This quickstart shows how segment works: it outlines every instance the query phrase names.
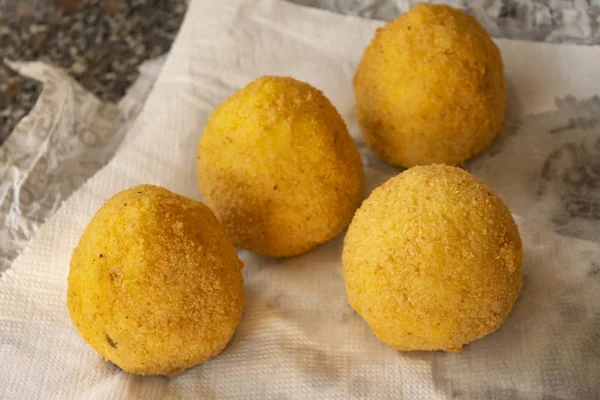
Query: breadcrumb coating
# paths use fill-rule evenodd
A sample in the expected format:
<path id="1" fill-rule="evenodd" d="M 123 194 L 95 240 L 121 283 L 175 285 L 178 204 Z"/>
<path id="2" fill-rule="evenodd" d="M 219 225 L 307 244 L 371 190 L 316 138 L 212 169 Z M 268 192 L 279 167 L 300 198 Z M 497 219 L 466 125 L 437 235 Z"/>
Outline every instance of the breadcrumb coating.
<path id="1" fill-rule="evenodd" d="M 506 93 L 501 55 L 497 47 L 476 19 L 459 10 L 447 6 L 421 3 L 376 31 L 375 37 L 366 49 L 354 78 L 355 109 L 365 142 L 381 157 L 389 163 L 405 167 L 435 163 L 458 165 L 487 148 L 504 127 Z"/>
<path id="2" fill-rule="evenodd" d="M 358 150 L 337 110 L 321 92 L 308 84 L 288 77 L 273 77 L 265 76 L 256 80 L 234 94 L 213 112 L 200 140 L 197 161 L 199 185 L 207 203 L 218 217 L 236 246 L 267 256 L 284 257 L 304 253 L 334 237 L 346 227 L 359 203 L 364 179 L 362 163 Z"/>
<path id="3" fill-rule="evenodd" d="M 225 348 L 241 319 L 244 300 L 243 293 L 242 264 L 220 224 L 208 207 L 201 203 L 153 185 L 142 185 L 117 193 L 103 205 L 91 220 L 72 255 L 68 280 L 68 307 L 72 321 L 83 338 L 101 355 L 127 372 L 141 374 L 173 375 L 213 357 Z"/>
<path id="4" fill-rule="evenodd" d="M 509 210 L 500 198 L 481 181 L 459 168 L 442 165 L 414 167 L 389 180 L 374 191 L 358 210 L 350 225 L 345 240 L 342 259 L 346 286 L 349 303 L 365 320 L 382 341 L 399 350 L 431 350 L 460 351 L 464 345 L 491 333 L 500 327 L 514 306 L 522 286 L 522 245 L 518 230 Z"/>

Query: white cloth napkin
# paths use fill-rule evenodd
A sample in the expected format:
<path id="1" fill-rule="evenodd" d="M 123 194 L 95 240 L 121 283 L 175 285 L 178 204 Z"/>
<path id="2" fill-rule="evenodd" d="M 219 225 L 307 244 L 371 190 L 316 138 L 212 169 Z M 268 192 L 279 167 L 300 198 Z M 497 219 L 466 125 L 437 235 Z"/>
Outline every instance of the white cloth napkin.
<path id="1" fill-rule="evenodd" d="M 118 191 L 140 183 L 154 183 L 191 197 L 200 198 L 195 175 L 196 144 L 212 109 L 239 88 L 262 74 L 290 75 L 322 89 L 343 115 L 364 156 L 369 190 L 399 171 L 376 159 L 360 141 L 353 109 L 352 77 L 363 50 L 381 22 L 341 16 L 276 1 L 231 0 L 226 2 L 194 0 L 163 70 L 140 115 L 112 161 L 75 193 L 42 229 L 26 251 L 0 279 L 0 398 L 170 399 L 175 398 L 293 399 L 302 398 L 444 399 L 449 398 L 486 399 L 591 399 L 600 397 L 600 246 L 596 242 L 562 234 L 552 223 L 537 224 L 544 216 L 551 221 L 556 207 L 520 207 L 518 221 L 524 244 L 525 287 L 511 316 L 501 330 L 466 347 L 462 353 L 398 352 L 379 342 L 361 318 L 347 305 L 340 263 L 343 234 L 306 255 L 282 260 L 268 259 L 243 251 L 239 254 L 245 263 L 246 303 L 244 317 L 230 346 L 218 357 L 173 378 L 132 376 L 105 362 L 79 336 L 70 321 L 66 307 L 66 285 L 70 255 L 91 216 L 106 199 Z M 544 161 L 556 151 L 548 143 L 555 141 L 559 148 L 574 129 L 589 132 L 585 140 L 599 137 L 597 113 L 583 121 L 578 109 L 592 110 L 597 99 L 555 103 L 555 99 L 571 95 L 586 99 L 600 92 L 600 48 L 499 41 L 506 66 L 513 132 L 471 166 L 487 179 L 506 170 L 535 187 L 543 177 Z M 510 157 L 510 165 L 502 165 L 503 145 L 527 136 L 525 143 L 536 156 Z M 522 194 L 512 192 L 508 179 L 491 179 L 492 186 L 510 203 Z M 590 219 L 588 214 L 570 211 L 571 220 Z M 599 151 L 593 146 L 580 143 L 588 152 Z M 532 133 L 545 144 L 537 149 Z"/>

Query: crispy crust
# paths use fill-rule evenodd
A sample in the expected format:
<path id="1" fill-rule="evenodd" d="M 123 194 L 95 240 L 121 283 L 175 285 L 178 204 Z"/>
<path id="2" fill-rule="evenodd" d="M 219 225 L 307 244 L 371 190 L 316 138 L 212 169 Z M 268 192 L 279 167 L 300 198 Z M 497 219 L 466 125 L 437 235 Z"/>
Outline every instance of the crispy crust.
<path id="1" fill-rule="evenodd" d="M 237 92 L 215 110 L 211 116 L 199 143 L 197 165 L 200 190 L 236 245 L 266 256 L 277 257 L 291 256 L 306 252 L 335 236 L 346 227 L 359 204 L 364 178 L 362 163 L 356 146 L 336 109 L 320 91 L 305 83 L 287 77 L 262 77 Z"/>
<path id="2" fill-rule="evenodd" d="M 499 197 L 481 181 L 461 169 L 442 165 L 412 168 L 389 180 L 373 192 L 356 213 L 346 235 L 342 259 L 347 292 L 350 304 L 366 321 L 381 340 L 400 350 L 433 350 L 460 351 L 462 346 L 494 331 L 505 321 L 515 303 L 522 286 L 522 245 L 517 227 L 508 209 Z"/>
<path id="3" fill-rule="evenodd" d="M 420 4 L 380 29 L 364 53 L 354 79 L 356 113 L 365 141 L 381 157 L 390 163 L 405 167 L 435 163 L 458 165 L 487 148 L 497 134 L 504 130 L 506 94 L 501 55 L 497 47 L 477 21 L 460 10 L 443 5 Z"/>
<path id="4" fill-rule="evenodd" d="M 201 203 L 152 185 L 142 185 L 118 193 L 107 201 L 91 220 L 72 255 L 68 280 L 68 307 L 72 321 L 84 339 L 100 354 L 127 372 L 138 374 L 173 375 L 213 357 L 226 347 L 241 319 L 244 300 L 243 294 L 242 265 L 232 244 L 226 236 L 221 225 L 209 209 Z"/>

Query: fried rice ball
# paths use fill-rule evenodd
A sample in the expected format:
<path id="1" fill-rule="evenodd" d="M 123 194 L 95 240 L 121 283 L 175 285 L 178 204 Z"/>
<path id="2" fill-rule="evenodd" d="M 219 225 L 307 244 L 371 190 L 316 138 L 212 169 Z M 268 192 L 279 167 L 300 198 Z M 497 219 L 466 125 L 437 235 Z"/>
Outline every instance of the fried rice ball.
<path id="1" fill-rule="evenodd" d="M 68 280 L 68 307 L 72 321 L 85 341 L 106 359 L 128 372 L 136 374 L 174 375 L 219 354 L 231 339 L 241 319 L 244 300 L 243 293 L 242 264 L 219 222 L 206 205 L 153 185 L 142 185 L 117 193 L 103 205 L 91 220 L 72 255 Z"/>
<path id="2" fill-rule="evenodd" d="M 364 177 L 362 163 L 358 150 L 337 110 L 321 92 L 308 84 L 288 77 L 265 76 L 256 80 L 234 94 L 213 112 L 199 142 L 197 168 L 200 189 L 207 203 L 218 217 L 236 246 L 270 257 L 286 257 L 304 253 L 334 237 L 347 226 L 359 204 Z"/>
<path id="3" fill-rule="evenodd" d="M 502 60 L 499 50 L 487 33 L 476 20 L 462 11 L 443 5 L 419 4 L 407 12 L 376 31 L 375 37 L 366 49 L 354 78 L 355 110 L 366 143 L 381 157 L 391 164 L 406 167 L 436 163 L 458 165 L 487 148 L 504 127 L 506 93 Z"/>
<path id="4" fill-rule="evenodd" d="M 491 333 L 500 327 L 508 316 L 516 301 L 522 286 L 522 246 L 518 229 L 509 210 L 502 200 L 481 181 L 461 169 L 443 165 L 432 165 L 412 168 L 391 179 L 375 190 L 359 209 L 349 227 L 343 250 L 343 269 L 349 303 L 366 321 L 380 340 L 399 350 L 429 350 L 460 351 L 464 345 Z"/>

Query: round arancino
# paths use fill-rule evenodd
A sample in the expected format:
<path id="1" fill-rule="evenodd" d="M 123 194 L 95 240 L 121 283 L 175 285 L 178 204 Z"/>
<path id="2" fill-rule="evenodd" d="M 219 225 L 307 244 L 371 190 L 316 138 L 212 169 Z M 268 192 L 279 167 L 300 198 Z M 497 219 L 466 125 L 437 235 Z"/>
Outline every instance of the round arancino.
<path id="1" fill-rule="evenodd" d="M 207 203 L 222 223 L 236 246 L 270 257 L 285 257 L 304 253 L 336 236 L 346 227 L 359 204 L 364 177 L 362 163 L 358 150 L 337 110 L 321 92 L 308 84 L 288 77 L 267 77 L 258 79 L 236 92 L 213 112 L 199 142 L 197 168 L 200 189 Z"/>
<path id="2" fill-rule="evenodd" d="M 117 193 L 101 207 L 89 223 L 72 255 L 68 280 L 68 307 L 72 321 L 83 338 L 101 355 L 127 372 L 141 374 L 173 375 L 213 357 L 223 350 L 231 338 L 241 319 L 244 300 L 243 294 L 242 263 L 238 258 L 234 247 L 210 209 L 201 203 L 156 186 L 142 185 Z"/>
<path id="3" fill-rule="evenodd" d="M 389 180 L 373 192 L 356 213 L 346 235 L 343 252 L 343 269 L 349 303 L 365 320 L 382 341 L 399 350 L 431 350 L 460 351 L 462 346 L 497 330 L 508 316 L 516 301 L 522 285 L 522 244 L 516 224 L 504 202 L 482 182 L 461 169 L 443 165 L 433 165 L 412 168 Z"/>
<path id="4" fill-rule="evenodd" d="M 504 127 L 506 92 L 501 55 L 497 47 L 477 21 L 462 11 L 447 6 L 422 3 L 379 29 L 364 53 L 354 79 L 356 114 L 366 143 L 381 157 L 391 164 L 406 167 L 436 163 L 459 165 L 487 148 Z"/>

